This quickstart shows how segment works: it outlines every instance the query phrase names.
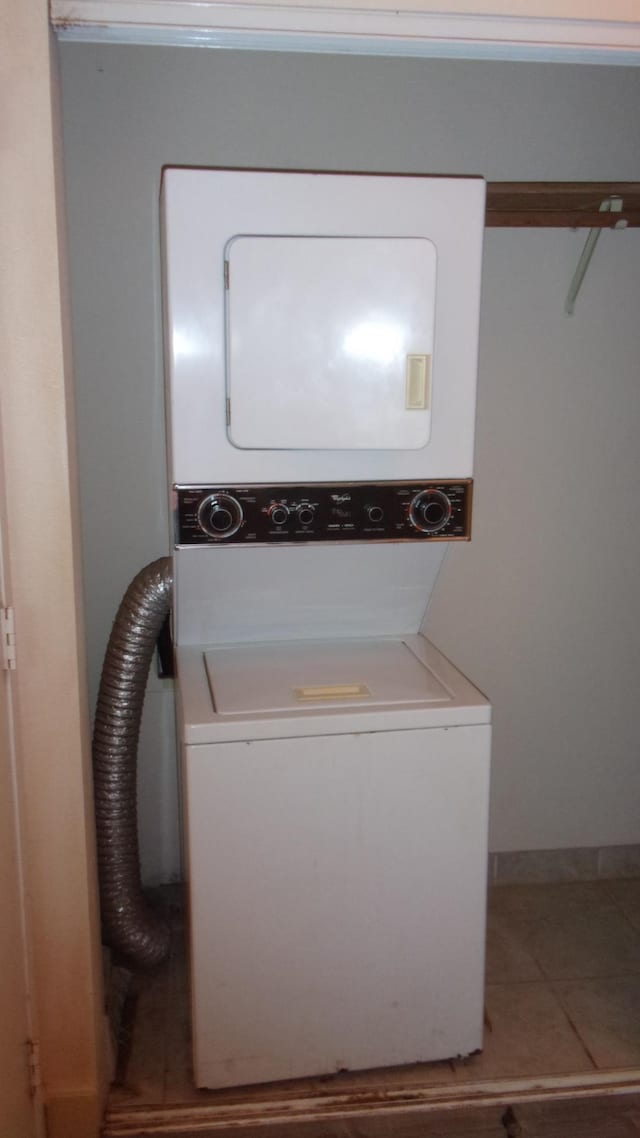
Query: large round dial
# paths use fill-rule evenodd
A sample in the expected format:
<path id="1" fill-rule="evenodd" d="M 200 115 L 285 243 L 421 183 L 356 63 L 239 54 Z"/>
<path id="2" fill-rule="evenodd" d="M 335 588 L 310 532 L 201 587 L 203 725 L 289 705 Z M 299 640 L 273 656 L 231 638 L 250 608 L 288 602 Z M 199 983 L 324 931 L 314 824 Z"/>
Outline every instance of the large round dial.
<path id="1" fill-rule="evenodd" d="M 421 532 L 432 534 L 440 531 L 445 527 L 451 515 L 452 509 L 450 500 L 444 492 L 434 489 L 428 489 L 416 494 L 412 500 L 409 511 L 409 519 L 412 525 Z"/>
<path id="2" fill-rule="evenodd" d="M 243 512 L 240 503 L 231 495 L 222 492 L 215 494 L 209 495 L 200 502 L 197 513 L 198 523 L 200 527 L 206 534 L 215 539 L 222 540 L 230 537 L 237 532 L 243 522 Z"/>

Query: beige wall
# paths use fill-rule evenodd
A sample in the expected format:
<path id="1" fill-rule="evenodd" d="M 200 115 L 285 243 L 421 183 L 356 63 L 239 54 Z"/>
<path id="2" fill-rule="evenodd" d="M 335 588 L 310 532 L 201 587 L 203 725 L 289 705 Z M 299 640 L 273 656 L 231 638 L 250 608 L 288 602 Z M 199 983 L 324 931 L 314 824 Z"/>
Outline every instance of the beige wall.
<path id="1" fill-rule="evenodd" d="M 122 590 L 142 564 L 167 551 L 157 200 L 163 164 L 225 165 L 483 174 L 491 180 L 638 179 L 640 69 L 331 56 L 248 54 L 204 50 L 64 45 L 61 49 L 69 205 L 89 658 L 94 693 L 110 623 Z M 640 281 L 640 233 L 604 234 L 572 318 L 565 317 L 562 305 L 585 235 L 568 231 L 491 232 L 486 239 L 479 401 L 475 530 L 472 546 L 452 549 L 439 580 L 426 628 L 490 695 L 496 708 L 491 842 L 494 850 L 640 842 L 640 775 L 635 694 L 640 676 L 635 578 L 640 557 L 636 489 L 640 473 L 637 303 Z M 154 680 L 141 753 L 145 872 L 152 881 L 178 873 L 172 762 L 171 693 Z"/>
<path id="2" fill-rule="evenodd" d="M 65 303 L 61 287 L 56 207 L 57 130 L 50 101 L 58 83 L 51 67 L 47 9 L 45 0 L 27 0 L 19 5 L 3 5 L 1 39 L 3 56 L 0 74 L 5 172 L 2 182 L 0 291 L 3 326 L 3 370 L 0 394 L 8 539 L 5 554 L 11 581 L 10 600 L 15 610 L 18 663 L 13 679 L 17 756 L 23 796 L 23 848 L 28 884 L 34 991 L 44 1096 L 52 1138 L 88 1138 L 97 1132 L 103 1089 L 102 1057 L 103 1026 L 93 850 L 84 641 L 74 492 L 73 423 L 67 422 L 68 386 Z"/>

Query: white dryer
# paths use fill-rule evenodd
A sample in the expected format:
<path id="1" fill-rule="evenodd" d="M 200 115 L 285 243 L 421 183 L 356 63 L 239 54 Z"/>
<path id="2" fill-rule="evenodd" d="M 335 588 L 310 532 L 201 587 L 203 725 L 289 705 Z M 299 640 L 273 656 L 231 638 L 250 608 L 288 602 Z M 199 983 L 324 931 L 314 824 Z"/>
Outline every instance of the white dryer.
<path id="1" fill-rule="evenodd" d="M 199 1086 L 218 1087 L 467 1054 L 481 1047 L 490 734 L 490 708 L 486 700 L 419 632 L 447 543 L 470 539 L 473 445 L 484 184 L 478 179 L 170 170 L 164 176 L 163 213 L 171 502 L 174 521 L 174 613 L 189 885 L 195 1078 Z"/>

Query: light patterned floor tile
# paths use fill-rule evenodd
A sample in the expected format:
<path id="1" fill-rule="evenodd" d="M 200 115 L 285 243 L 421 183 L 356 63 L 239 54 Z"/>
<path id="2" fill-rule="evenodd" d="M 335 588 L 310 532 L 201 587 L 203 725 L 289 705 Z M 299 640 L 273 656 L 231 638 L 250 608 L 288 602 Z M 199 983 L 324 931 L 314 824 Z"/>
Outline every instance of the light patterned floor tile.
<path id="1" fill-rule="evenodd" d="M 511 983 L 544 979 L 541 969 L 530 952 L 527 945 L 528 937 L 523 925 L 513 921 L 505 914 L 498 912 L 489 912 L 487 923 L 486 960 L 486 979 L 488 983 Z"/>
<path id="2" fill-rule="evenodd" d="M 617 910 L 595 909 L 591 912 L 569 911 L 563 916 L 537 922 L 530 930 L 530 949 L 547 979 L 554 980 L 595 978 L 640 973 L 640 932 L 633 929 L 626 917 Z"/>
<path id="3" fill-rule="evenodd" d="M 488 985 L 486 993 L 486 1020 L 484 1047 L 482 1054 L 454 1063 L 456 1078 L 460 1083 L 491 1078 L 572 1073 L 593 1070 L 593 1065 L 550 986 L 543 982 L 522 984 Z"/>
<path id="4" fill-rule="evenodd" d="M 634 927 L 640 931 L 640 879 L 622 879 L 606 882 L 605 885 L 611 897 L 623 912 Z"/>
<path id="5" fill-rule="evenodd" d="M 570 982 L 554 985 L 554 989 L 598 1067 L 605 1068 L 640 1067 L 640 975 L 597 980 Z"/>
<path id="6" fill-rule="evenodd" d="M 140 979 L 140 999 L 126 1081 L 112 1092 L 112 1103 L 194 1102 L 229 1102 L 281 1096 L 285 1092 L 320 1094 L 429 1083 L 434 1086 L 488 1079 L 578 1073 L 599 1068 L 640 1066 L 640 880 L 629 880 L 500 886 L 490 890 L 487 953 L 487 1024 L 484 1053 L 464 1062 L 428 1064 L 337 1075 L 260 1087 L 231 1089 L 220 1092 L 195 1091 L 191 1078 L 186 955 L 178 919 L 172 965 Z"/>

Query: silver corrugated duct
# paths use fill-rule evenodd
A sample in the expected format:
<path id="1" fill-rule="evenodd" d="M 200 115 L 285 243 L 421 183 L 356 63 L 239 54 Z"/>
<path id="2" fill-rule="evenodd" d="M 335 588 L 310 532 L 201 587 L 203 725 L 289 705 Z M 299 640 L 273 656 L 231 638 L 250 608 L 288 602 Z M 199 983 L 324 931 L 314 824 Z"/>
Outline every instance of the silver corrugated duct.
<path id="1" fill-rule="evenodd" d="M 137 747 L 146 683 L 156 641 L 171 604 L 173 578 L 170 558 L 157 559 L 141 570 L 128 587 L 115 618 L 105 656 L 97 704 L 93 741 L 93 754 L 98 862 L 104 941 L 139 966 L 152 966 L 165 958 L 169 948 L 169 927 L 144 898 L 140 878 L 137 815 Z"/>

